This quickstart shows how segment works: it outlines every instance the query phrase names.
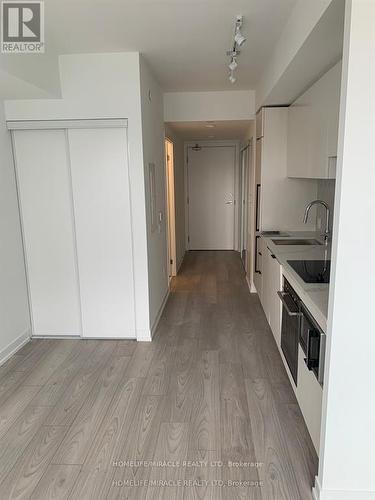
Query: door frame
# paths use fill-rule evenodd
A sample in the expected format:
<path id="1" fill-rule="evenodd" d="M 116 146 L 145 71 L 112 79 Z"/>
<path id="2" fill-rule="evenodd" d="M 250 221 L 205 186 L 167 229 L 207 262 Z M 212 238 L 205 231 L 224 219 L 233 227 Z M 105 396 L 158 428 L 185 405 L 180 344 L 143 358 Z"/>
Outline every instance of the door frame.
<path id="1" fill-rule="evenodd" d="M 239 179 L 240 185 L 240 198 L 241 206 L 239 211 L 240 219 L 240 248 L 239 246 L 241 260 L 243 263 L 246 273 L 248 273 L 248 259 L 249 243 L 248 239 L 249 231 L 249 208 L 250 186 L 250 164 L 249 157 L 251 153 L 251 145 L 249 140 L 247 143 L 240 151 Z M 242 252 L 245 252 L 245 262 L 243 258 Z"/>
<path id="2" fill-rule="evenodd" d="M 189 234 L 189 207 L 188 198 L 189 194 L 188 173 L 188 149 L 198 144 L 203 147 L 220 147 L 227 146 L 236 148 L 235 149 L 234 180 L 234 196 L 235 200 L 234 221 L 234 240 L 233 249 L 238 252 L 240 248 L 240 231 L 239 227 L 240 213 L 240 205 L 238 201 L 240 197 L 239 176 L 239 163 L 240 141 L 230 140 L 217 140 L 219 141 L 211 140 L 197 140 L 195 141 L 186 141 L 184 144 L 184 189 L 185 201 L 184 205 L 185 209 L 185 235 L 186 249 L 190 251 Z"/>
<path id="3" fill-rule="evenodd" d="M 166 195 L 166 212 L 167 222 L 166 226 L 167 246 L 167 260 L 168 278 L 169 280 L 177 274 L 176 252 L 176 222 L 175 199 L 174 161 L 175 160 L 174 149 L 174 143 L 169 137 L 165 136 L 164 142 L 165 162 Z M 170 157 L 171 163 L 168 162 Z"/>

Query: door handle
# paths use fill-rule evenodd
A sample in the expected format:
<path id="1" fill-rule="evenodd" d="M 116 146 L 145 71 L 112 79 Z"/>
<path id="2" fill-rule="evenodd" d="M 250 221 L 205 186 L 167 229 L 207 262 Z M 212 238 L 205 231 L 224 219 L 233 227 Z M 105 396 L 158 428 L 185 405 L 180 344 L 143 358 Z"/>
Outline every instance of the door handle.
<path id="1" fill-rule="evenodd" d="M 232 200 L 230 201 L 225 202 L 226 205 L 232 205 L 234 202 Z"/>
<path id="2" fill-rule="evenodd" d="M 302 313 L 299 311 L 292 311 L 290 308 L 288 303 L 286 302 L 285 297 L 290 297 L 290 294 L 283 292 L 278 291 L 277 294 L 279 297 L 286 311 L 289 316 L 302 316 Z M 292 299 L 291 299 L 292 301 L 294 300 Z"/>

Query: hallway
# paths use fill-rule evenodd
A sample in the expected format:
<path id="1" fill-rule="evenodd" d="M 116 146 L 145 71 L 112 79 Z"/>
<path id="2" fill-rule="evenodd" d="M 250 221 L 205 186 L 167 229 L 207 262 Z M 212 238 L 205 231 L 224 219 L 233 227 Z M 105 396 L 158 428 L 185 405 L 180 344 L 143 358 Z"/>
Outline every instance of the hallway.
<path id="1" fill-rule="evenodd" d="M 233 499 L 306 500 L 311 499 L 311 486 L 317 471 L 317 458 L 283 365 L 257 296 L 249 294 L 239 254 L 235 252 L 195 252 L 187 253 L 178 277 L 172 281 L 172 291 L 153 342 L 78 340 L 33 340 L 0 368 L 0 498 L 134 499 L 229 500 Z M 125 461 L 158 461 L 152 467 L 147 463 L 130 464 Z M 132 488 L 125 483 L 133 479 Z"/>

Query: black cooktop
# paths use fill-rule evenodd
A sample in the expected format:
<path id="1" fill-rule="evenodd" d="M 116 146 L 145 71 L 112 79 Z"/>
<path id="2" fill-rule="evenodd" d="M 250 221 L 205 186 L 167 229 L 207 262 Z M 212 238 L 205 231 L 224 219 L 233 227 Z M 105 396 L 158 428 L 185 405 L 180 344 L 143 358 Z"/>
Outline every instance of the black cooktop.
<path id="1" fill-rule="evenodd" d="M 306 283 L 329 283 L 330 279 L 330 260 L 325 261 L 323 260 L 288 260 L 287 262 L 297 273 Z"/>

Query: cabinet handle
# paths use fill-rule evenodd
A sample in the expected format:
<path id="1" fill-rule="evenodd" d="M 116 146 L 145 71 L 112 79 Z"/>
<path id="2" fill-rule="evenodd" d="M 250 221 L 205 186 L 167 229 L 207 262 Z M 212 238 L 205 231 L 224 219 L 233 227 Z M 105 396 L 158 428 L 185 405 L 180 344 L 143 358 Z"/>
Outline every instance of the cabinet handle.
<path id="1" fill-rule="evenodd" d="M 290 300 L 294 301 L 293 300 L 290 295 L 289 293 L 283 292 L 278 291 L 277 294 L 279 297 L 286 311 L 289 316 L 302 316 L 302 313 L 299 311 L 291 311 L 287 302 L 286 303 L 285 297 L 290 297 Z"/>
<path id="2" fill-rule="evenodd" d="M 256 236 L 255 239 L 255 256 L 254 269 L 255 273 L 261 274 L 261 272 L 258 268 L 258 254 L 260 254 L 260 252 L 258 250 L 258 241 L 260 237 L 261 236 Z"/>

